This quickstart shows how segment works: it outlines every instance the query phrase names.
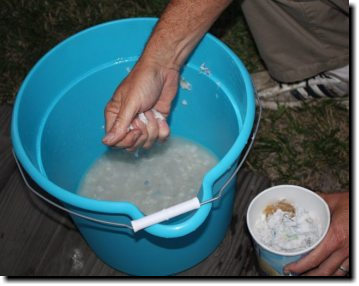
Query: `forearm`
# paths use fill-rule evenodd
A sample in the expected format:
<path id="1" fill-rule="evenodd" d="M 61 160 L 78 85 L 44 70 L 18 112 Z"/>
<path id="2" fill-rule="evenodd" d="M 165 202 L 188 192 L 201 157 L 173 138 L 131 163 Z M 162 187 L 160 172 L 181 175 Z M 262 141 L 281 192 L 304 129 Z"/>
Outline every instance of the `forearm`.
<path id="1" fill-rule="evenodd" d="M 152 34 L 143 53 L 142 58 L 155 61 L 166 67 L 178 70 L 183 64 L 188 56 L 203 36 L 209 29 L 226 7 L 230 4 L 231 0 L 172 0 L 166 8 Z"/>

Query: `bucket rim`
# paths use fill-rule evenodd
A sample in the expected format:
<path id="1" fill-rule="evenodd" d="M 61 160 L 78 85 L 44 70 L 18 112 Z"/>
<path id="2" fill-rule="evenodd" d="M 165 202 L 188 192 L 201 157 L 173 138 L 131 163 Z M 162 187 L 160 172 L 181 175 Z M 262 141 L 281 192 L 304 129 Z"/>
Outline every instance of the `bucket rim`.
<path id="1" fill-rule="evenodd" d="M 25 89 L 32 76 L 41 65 L 57 50 L 68 44 L 76 38 L 95 30 L 125 22 L 146 22 L 153 25 L 158 21 L 158 18 L 148 17 L 136 17 L 110 21 L 89 27 L 70 36 L 53 47 L 34 65 L 22 83 L 18 92 L 14 106 L 11 125 L 11 137 L 15 153 L 25 170 L 38 185 L 47 192 L 61 201 L 67 204 L 80 209 L 101 213 L 126 215 L 134 219 L 139 219 L 145 215 L 133 203 L 129 202 L 100 201 L 80 196 L 66 190 L 52 182 L 37 169 L 31 161 L 26 152 L 21 142 L 18 127 L 18 119 L 21 100 Z M 231 58 L 239 69 L 243 79 L 246 91 L 247 99 L 246 115 L 242 123 L 242 129 L 235 141 L 225 155 L 214 168 L 207 172 L 202 182 L 203 192 L 203 201 L 212 198 L 212 190 L 213 184 L 237 162 L 239 156 L 246 144 L 252 130 L 255 114 L 254 90 L 250 76 L 243 63 L 229 47 L 213 35 L 206 33 L 204 37 L 208 38 L 223 49 Z M 170 237 L 178 237 L 189 233 L 193 231 L 201 225 L 207 217 L 211 209 L 212 204 L 210 203 L 200 207 L 189 219 L 178 224 L 172 225 L 157 224 L 147 228 L 146 231 L 157 236 Z M 240 114 L 236 111 L 237 120 L 239 121 Z M 233 97 L 231 93 L 225 96 Z"/>

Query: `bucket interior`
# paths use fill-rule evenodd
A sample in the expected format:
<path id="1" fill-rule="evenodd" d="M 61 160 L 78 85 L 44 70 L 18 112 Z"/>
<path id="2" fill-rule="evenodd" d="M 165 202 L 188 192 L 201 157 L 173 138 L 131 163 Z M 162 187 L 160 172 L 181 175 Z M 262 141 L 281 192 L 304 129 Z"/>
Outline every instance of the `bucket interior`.
<path id="1" fill-rule="evenodd" d="M 52 182 L 69 191 L 76 192 L 79 182 L 91 164 L 108 149 L 101 141 L 105 133 L 104 128 L 104 109 L 117 85 L 127 74 L 126 69 L 131 66 L 133 62 L 113 65 L 87 76 L 67 90 L 48 115 L 41 137 L 41 156 L 39 164 L 43 172 Z M 172 136 L 180 136 L 199 144 L 211 151 L 217 158 L 221 159 L 233 144 L 238 135 L 240 127 L 237 123 L 236 117 L 229 101 L 223 90 L 205 75 L 192 68 L 188 67 L 183 70 L 183 77 L 188 78 L 192 86 L 191 91 L 180 89 L 177 97 L 173 105 L 172 113 L 169 120 Z"/>
<path id="2" fill-rule="evenodd" d="M 26 157 L 31 164 L 30 169 L 34 168 L 47 180 L 67 191 L 75 193 L 86 171 L 108 149 L 101 141 L 105 133 L 104 108 L 117 86 L 126 76 L 137 60 L 150 34 L 155 23 L 153 19 L 143 19 L 143 21 L 124 21 L 121 26 L 109 23 L 91 28 L 68 39 L 47 54 L 33 69 L 21 87 L 17 101 L 15 127 L 13 131 L 17 134 Z M 179 87 L 178 94 L 172 106 L 172 111 L 169 121 L 172 135 L 188 139 L 206 148 L 220 160 L 226 155 L 240 135 L 248 110 L 248 80 L 231 55 L 214 37 L 206 36 L 192 54 L 181 72 L 181 76 L 191 84 L 191 91 Z M 203 64 L 209 69 L 209 73 L 200 72 Z"/>

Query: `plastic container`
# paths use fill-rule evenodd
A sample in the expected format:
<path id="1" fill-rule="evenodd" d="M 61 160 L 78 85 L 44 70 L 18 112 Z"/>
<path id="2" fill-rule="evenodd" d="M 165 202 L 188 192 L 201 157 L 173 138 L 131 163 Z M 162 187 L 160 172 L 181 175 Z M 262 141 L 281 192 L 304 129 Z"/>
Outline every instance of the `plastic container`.
<path id="1" fill-rule="evenodd" d="M 104 134 L 104 108 L 119 83 L 127 74 L 138 58 L 156 22 L 153 18 L 136 18 L 110 22 L 87 29 L 65 40 L 50 51 L 38 62 L 25 79 L 19 91 L 14 107 L 11 133 L 16 156 L 26 171 L 37 184 L 71 211 L 98 219 L 131 225 L 131 221 L 143 218 L 143 213 L 134 205 L 128 202 L 99 201 L 77 195 L 76 191 L 81 179 L 89 167 L 108 148 L 100 142 Z M 172 134 L 194 141 L 213 152 L 221 161 L 205 175 L 198 196 L 200 202 L 212 198 L 235 170 L 238 159 L 250 136 L 255 116 L 255 97 L 250 77 L 242 63 L 230 49 L 212 35 L 206 35 L 193 53 L 180 74 L 192 85 L 191 91 L 180 89 L 174 104 L 169 121 Z M 100 224 L 72 215 L 73 220 L 84 238 L 98 257 L 115 269 L 135 275 L 167 275 L 182 271 L 198 263 L 209 255 L 224 238 L 231 216 L 235 179 L 226 188 L 222 199 L 202 206 L 198 209 L 162 223 L 157 223 L 135 233 L 130 229 Z M 203 63 L 211 72 L 203 73 L 200 68 Z"/>
<path id="2" fill-rule="evenodd" d="M 303 187 L 292 185 L 279 185 L 267 189 L 256 196 L 252 201 L 247 210 L 247 222 L 248 228 L 253 240 L 259 265 L 264 275 L 276 276 L 280 276 L 284 275 L 283 268 L 286 265 L 301 259 L 317 246 L 324 238 L 329 228 L 330 222 L 330 212 L 327 203 L 317 194 Z M 254 230 L 254 226 L 256 222 L 262 214 L 264 209 L 269 205 L 283 199 L 284 199 L 304 208 L 320 221 L 321 227 L 321 235 L 318 241 L 305 250 L 291 253 L 282 252 L 274 250 L 265 245 L 257 238 Z"/>

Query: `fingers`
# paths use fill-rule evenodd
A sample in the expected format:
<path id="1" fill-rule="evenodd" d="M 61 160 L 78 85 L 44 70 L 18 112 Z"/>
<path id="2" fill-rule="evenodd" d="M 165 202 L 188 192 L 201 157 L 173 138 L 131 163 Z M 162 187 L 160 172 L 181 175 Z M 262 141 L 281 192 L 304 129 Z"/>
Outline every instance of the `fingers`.
<path id="1" fill-rule="evenodd" d="M 127 135 L 130 124 L 137 114 L 137 104 L 133 101 L 123 102 L 121 103 L 111 100 L 106 108 L 106 126 L 107 134 L 103 139 L 103 143 L 110 145 L 114 145 L 121 141 Z M 116 117 L 113 116 L 116 111 Z"/>
<path id="2" fill-rule="evenodd" d="M 149 111 L 145 112 L 145 115 L 148 120 L 147 128 L 148 136 L 143 146 L 145 149 L 149 149 L 153 144 L 157 138 L 159 133 L 159 127 L 156 119 L 153 112 L 152 111 Z"/>
<path id="3" fill-rule="evenodd" d="M 146 149 L 151 148 L 154 143 L 157 139 L 161 142 L 166 141 L 170 133 L 169 127 L 164 116 L 157 111 L 153 109 L 151 111 L 147 111 L 143 114 L 147 121 L 136 119 L 133 122 L 134 127 L 139 129 L 142 133 L 137 140 L 131 147 L 127 147 L 127 151 L 133 152 L 137 149 L 142 147 Z"/>
<path id="4" fill-rule="evenodd" d="M 120 103 L 113 100 L 110 100 L 107 105 L 105 109 L 105 113 L 106 129 L 106 134 L 111 129 L 116 119 L 120 109 Z"/>
<path id="5" fill-rule="evenodd" d="M 336 206 L 338 201 L 337 194 L 318 193 L 326 202 L 327 203 L 331 213 L 332 213 Z"/>
<path id="6" fill-rule="evenodd" d="M 106 142 L 110 142 L 107 138 L 112 131 L 109 132 L 103 140 L 104 141 L 105 144 L 119 148 L 126 148 L 127 151 L 134 151 L 139 148 L 143 147 L 143 148 L 147 149 L 151 148 L 157 138 L 160 142 L 164 142 L 169 137 L 170 131 L 168 124 L 166 122 L 165 118 L 162 114 L 155 110 L 151 110 L 140 114 L 128 125 L 134 128 L 130 131 L 127 130 L 125 136 L 117 137 L 111 141 L 111 143 L 105 143 Z M 113 118 L 113 113 L 117 111 L 112 107 L 114 111 L 110 109 L 106 113 L 106 123 L 111 124 L 111 120 L 113 120 L 113 126 L 111 127 L 106 126 L 106 129 L 112 130 L 114 128 L 118 128 L 118 125 L 116 126 L 118 120 L 118 116 L 114 121 Z"/>
<path id="7" fill-rule="evenodd" d="M 163 88 L 161 92 L 160 98 L 154 107 L 153 111 L 157 120 L 158 128 L 158 140 L 163 143 L 168 138 L 170 133 L 170 129 L 163 115 L 164 113 L 167 117 L 170 114 L 171 103 L 176 95 L 178 87 L 178 81 L 179 77 L 178 72 L 172 71 L 167 74 Z"/>
<path id="8" fill-rule="evenodd" d="M 288 265 L 285 267 L 284 272 L 289 273 L 294 273 L 301 274 L 319 266 L 320 264 L 330 256 L 330 254 L 336 251 L 339 245 L 336 242 L 336 237 L 333 232 L 333 228 L 331 227 L 323 241 L 312 251 L 306 256 L 298 261 Z"/>
<path id="9" fill-rule="evenodd" d="M 139 113 L 149 111 L 154 107 L 160 112 L 165 115 L 169 115 L 172 100 L 176 95 L 179 75 L 178 71 L 166 68 L 152 62 L 153 61 L 138 60 L 134 68 L 125 80 L 120 84 L 106 108 L 105 116 L 106 118 L 106 135 L 103 139 L 103 143 L 112 146 L 126 146 L 133 141 L 136 134 L 131 134 L 128 129 L 131 124 Z M 161 140 L 165 140 L 169 134 L 169 127 L 165 121 L 153 120 L 152 116 L 148 114 L 149 120 L 147 128 L 142 128 L 142 133 L 131 148 L 138 146 L 150 147 L 157 137 Z"/>
<path id="10" fill-rule="evenodd" d="M 142 132 L 142 134 L 137 141 L 132 147 L 127 149 L 129 151 L 133 151 L 141 147 L 148 149 L 152 146 L 157 138 L 160 142 L 164 142 L 168 137 L 170 133 L 169 127 L 164 117 L 160 113 L 155 110 L 145 112 L 144 114 L 147 120 L 146 124 L 135 118 L 135 126 L 138 126 Z"/>
<path id="11" fill-rule="evenodd" d="M 158 139 L 161 143 L 165 142 L 168 138 L 170 134 L 170 130 L 168 125 L 166 121 L 167 120 L 157 119 L 158 124 L 159 128 Z"/>
<path id="12" fill-rule="evenodd" d="M 350 266 L 349 258 L 348 258 L 344 260 L 342 264 L 338 267 L 337 271 L 332 275 L 334 276 L 345 276 L 348 272 L 349 274 Z"/>
<path id="13" fill-rule="evenodd" d="M 146 117 L 146 123 L 145 123 L 141 120 L 138 118 L 136 118 L 132 123 L 134 127 L 139 129 L 141 132 L 141 134 L 133 145 L 127 148 L 128 151 L 133 151 L 143 146 L 146 141 L 148 137 L 148 133 L 147 128 L 148 120 Z"/>
<path id="14" fill-rule="evenodd" d="M 137 129 L 130 131 L 125 137 L 125 138 L 119 142 L 117 142 L 113 145 L 111 146 L 118 148 L 130 148 L 136 143 L 138 139 L 141 135 L 142 134 L 140 130 L 138 129 Z"/>
<path id="15" fill-rule="evenodd" d="M 343 262 L 347 259 L 347 255 L 344 249 L 339 249 L 332 254 L 323 262 L 316 268 L 306 273 L 305 272 L 305 276 L 330 276 L 335 274 L 339 269 L 339 274 L 343 274 L 343 271 L 340 271 L 339 268 L 342 264 L 344 267 Z"/>

